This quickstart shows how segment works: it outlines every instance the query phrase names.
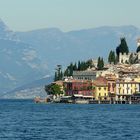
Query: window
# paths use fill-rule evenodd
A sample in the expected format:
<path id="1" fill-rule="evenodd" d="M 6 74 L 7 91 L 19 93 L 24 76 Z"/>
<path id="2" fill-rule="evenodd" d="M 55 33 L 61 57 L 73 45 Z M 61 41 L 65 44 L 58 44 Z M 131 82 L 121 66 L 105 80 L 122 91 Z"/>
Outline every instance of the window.
<path id="1" fill-rule="evenodd" d="M 101 87 L 97 88 L 100 90 L 101 90 Z"/>
<path id="2" fill-rule="evenodd" d="M 101 96 L 100 92 L 99 94 L 99 98 Z"/>
<path id="3" fill-rule="evenodd" d="M 106 87 L 104 87 L 104 90 L 106 90 Z"/>

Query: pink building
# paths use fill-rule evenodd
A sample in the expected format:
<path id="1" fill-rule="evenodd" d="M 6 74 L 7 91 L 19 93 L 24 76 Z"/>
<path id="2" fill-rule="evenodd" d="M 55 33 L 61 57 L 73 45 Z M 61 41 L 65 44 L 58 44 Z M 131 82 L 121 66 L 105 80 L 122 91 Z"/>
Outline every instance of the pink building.
<path id="1" fill-rule="evenodd" d="M 94 89 L 92 89 L 92 81 L 84 80 L 71 80 L 64 82 L 65 95 L 66 94 L 68 96 L 77 95 L 81 95 L 89 97 L 87 96 L 92 97 L 93 97 L 94 93 Z"/>

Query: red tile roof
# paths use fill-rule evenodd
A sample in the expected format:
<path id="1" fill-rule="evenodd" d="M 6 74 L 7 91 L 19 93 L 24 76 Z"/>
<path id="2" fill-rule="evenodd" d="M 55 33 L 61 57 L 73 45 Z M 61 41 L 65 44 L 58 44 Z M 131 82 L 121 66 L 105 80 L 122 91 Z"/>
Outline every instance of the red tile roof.
<path id="1" fill-rule="evenodd" d="M 107 82 L 106 78 L 105 78 L 101 76 L 97 78 L 96 78 L 93 83 L 94 85 L 99 86 L 107 86 Z"/>

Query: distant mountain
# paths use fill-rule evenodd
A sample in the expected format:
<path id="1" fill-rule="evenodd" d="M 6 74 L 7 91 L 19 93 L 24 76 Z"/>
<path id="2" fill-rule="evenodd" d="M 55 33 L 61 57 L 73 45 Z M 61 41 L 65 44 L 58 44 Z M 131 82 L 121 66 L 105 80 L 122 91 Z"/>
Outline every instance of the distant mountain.
<path id="1" fill-rule="evenodd" d="M 15 88 L 29 82 L 36 80 L 47 74 L 47 70 L 45 69 L 44 68 L 41 61 L 38 56 L 37 51 L 28 44 L 23 42 L 19 40 L 15 33 L 9 30 L 7 26 L 1 21 L 0 22 L 0 92 L 2 93 Z"/>
<path id="2" fill-rule="evenodd" d="M 15 33 L 11 30 L 10 30 L 6 24 L 0 19 L 0 39 L 7 40 L 8 40 L 18 41 L 18 37 L 17 39 L 16 33 Z"/>
<path id="3" fill-rule="evenodd" d="M 1 95 L 1 98 L 8 98 L 12 99 L 10 98 L 19 99 L 32 99 L 37 96 L 44 97 L 48 96 L 47 95 L 47 94 L 44 89 L 45 85 L 49 84 L 53 81 L 53 77 L 51 75 L 50 77 L 46 77 L 38 80 L 36 80 L 30 83 L 28 83 L 17 88 L 15 88 L 15 89 Z"/>
<path id="4" fill-rule="evenodd" d="M 19 86 L 23 88 L 18 90 L 13 93 L 13 97 L 21 96 L 22 93 L 25 95 L 21 97 L 26 97 L 28 93 L 20 92 L 21 94 L 18 94 L 19 91 L 29 91 L 29 88 L 33 90 L 29 93 L 32 93 L 30 97 L 33 97 L 33 93 L 36 91 L 40 92 L 40 90 L 34 90 L 38 87 L 44 86 L 44 82 L 38 86 L 36 84 L 36 80 L 41 79 L 41 81 L 44 81 L 43 77 L 46 75 L 53 75 L 56 65 L 60 64 L 64 67 L 71 62 L 74 62 L 79 60 L 83 60 L 91 58 L 95 58 L 95 59 L 99 56 L 107 57 L 110 50 L 114 50 L 119 45 L 120 41 L 120 37 L 126 37 L 127 42 L 130 50 L 136 51 L 136 41 L 139 36 L 140 38 L 140 29 L 134 26 L 124 26 L 116 27 L 106 26 L 97 28 L 78 30 L 76 31 L 64 32 L 57 28 L 40 29 L 32 31 L 26 32 L 14 32 L 7 27 L 1 19 L 0 22 L 0 91 L 1 95 L 8 93 L 5 97 L 12 97 L 12 93 L 6 91 L 13 91 L 13 89 L 18 89 Z M 30 88 L 27 85 L 31 83 L 35 86 Z"/>
<path id="5" fill-rule="evenodd" d="M 108 53 L 111 49 L 115 49 L 119 45 L 120 41 L 120 37 L 126 37 L 126 39 L 130 48 L 130 50 L 136 50 L 136 41 L 139 36 L 140 38 L 140 30 L 134 26 L 125 26 L 115 27 L 105 26 L 103 27 L 96 28 L 90 29 L 86 29 L 77 31 L 63 32 L 57 28 L 43 29 L 26 32 L 18 32 L 17 35 L 21 40 L 28 43 L 33 45 L 36 50 L 37 50 L 43 61 L 47 61 L 48 62 L 48 66 L 50 69 L 54 69 L 54 68 L 57 64 L 61 64 L 65 66 L 67 64 L 72 61 L 81 60 L 91 58 L 96 58 L 99 56 L 107 57 Z"/>

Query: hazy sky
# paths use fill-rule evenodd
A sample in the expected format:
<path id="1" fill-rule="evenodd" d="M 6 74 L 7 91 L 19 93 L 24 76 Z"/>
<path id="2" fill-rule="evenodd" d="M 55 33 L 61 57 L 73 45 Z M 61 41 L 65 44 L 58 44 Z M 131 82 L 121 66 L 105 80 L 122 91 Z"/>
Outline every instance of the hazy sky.
<path id="1" fill-rule="evenodd" d="M 134 26 L 140 27 L 140 0 L 0 0 L 0 17 L 9 27 L 15 31 L 24 31 L 41 28 L 57 27 L 64 31 L 74 30 L 76 29 L 78 30 L 84 28 L 89 28 L 101 26 L 106 25 L 116 26 L 123 25 L 136 25 Z"/>

